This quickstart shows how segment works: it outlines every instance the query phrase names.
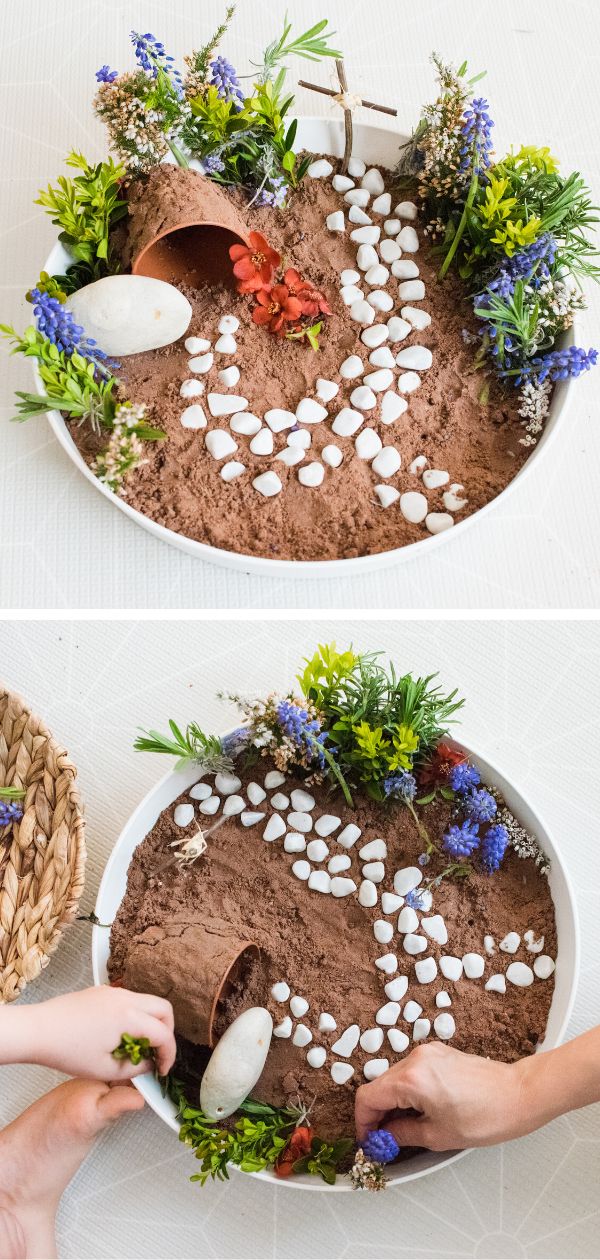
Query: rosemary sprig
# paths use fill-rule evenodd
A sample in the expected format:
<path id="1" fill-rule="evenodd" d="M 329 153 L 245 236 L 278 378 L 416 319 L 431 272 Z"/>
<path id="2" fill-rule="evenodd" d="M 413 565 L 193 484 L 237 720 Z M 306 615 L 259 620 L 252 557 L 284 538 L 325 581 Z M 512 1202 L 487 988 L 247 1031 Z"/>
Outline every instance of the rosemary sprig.
<path id="1" fill-rule="evenodd" d="M 134 745 L 135 750 L 165 754 L 177 757 L 176 769 L 180 769 L 194 762 L 201 764 L 207 771 L 228 772 L 233 768 L 232 759 L 224 752 L 222 742 L 219 737 L 205 734 L 196 723 L 189 723 L 184 734 L 173 720 L 169 718 L 169 726 L 172 738 L 155 730 L 143 731 L 136 739 Z"/>
<path id="2" fill-rule="evenodd" d="M 328 20 L 323 19 L 294 39 L 289 39 L 292 26 L 286 14 L 283 31 L 279 39 L 272 41 L 264 51 L 262 64 L 260 68 L 259 82 L 263 83 L 272 77 L 277 68 L 293 54 L 312 61 L 317 61 L 325 57 L 340 59 L 343 55 L 341 51 L 330 47 L 328 41 L 336 31 L 326 31 Z"/>

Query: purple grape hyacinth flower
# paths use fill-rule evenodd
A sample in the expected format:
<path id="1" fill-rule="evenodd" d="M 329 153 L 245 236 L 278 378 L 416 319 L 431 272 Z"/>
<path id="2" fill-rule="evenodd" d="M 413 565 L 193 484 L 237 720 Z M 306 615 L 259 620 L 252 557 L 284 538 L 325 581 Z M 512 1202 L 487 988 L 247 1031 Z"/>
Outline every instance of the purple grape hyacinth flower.
<path id="1" fill-rule="evenodd" d="M 106 83 L 111 84 L 118 76 L 118 71 L 110 69 L 109 65 L 105 64 L 96 71 L 96 80 L 100 83 Z"/>
<path id="2" fill-rule="evenodd" d="M 31 289 L 31 298 L 38 331 L 68 356 L 76 352 L 92 362 L 106 374 L 111 370 L 120 366 L 109 358 L 97 345 L 96 341 L 85 336 L 83 327 L 75 323 L 73 315 L 62 302 L 37 288 Z"/>
<path id="3" fill-rule="evenodd" d="M 216 87 L 219 96 L 226 101 L 235 103 L 239 111 L 243 107 L 244 97 L 240 85 L 236 69 L 223 55 L 220 55 L 210 63 L 211 77 L 209 81 L 210 85 Z"/>
<path id="4" fill-rule="evenodd" d="M 494 873 L 499 869 L 508 845 L 508 831 L 501 823 L 489 828 L 482 839 L 480 855 L 483 868 L 488 874 Z"/>
<path id="5" fill-rule="evenodd" d="M 478 848 L 480 841 L 478 824 L 466 819 L 460 826 L 455 824 L 451 825 L 443 837 L 443 848 L 454 859 L 468 858 Z"/>
<path id="6" fill-rule="evenodd" d="M 21 804 L 12 800 L 6 800 L 0 799 L 0 828 L 4 828 L 13 822 L 18 822 L 23 816 L 23 810 Z"/>
<path id="7" fill-rule="evenodd" d="M 400 1148 L 392 1133 L 385 1129 L 370 1131 L 362 1144 L 363 1153 L 370 1160 L 378 1163 L 385 1164 L 392 1162 L 398 1156 Z"/>
<path id="8" fill-rule="evenodd" d="M 463 805 L 465 812 L 470 819 L 478 823 L 486 823 L 491 821 L 497 812 L 497 804 L 494 798 L 484 787 L 480 789 L 473 789 L 468 793 L 464 799 Z"/>
<path id="9" fill-rule="evenodd" d="M 484 98 L 477 98 L 472 100 L 470 108 L 465 110 L 461 129 L 464 142 L 460 150 L 461 161 L 459 166 L 461 171 L 473 170 L 477 175 L 482 173 L 491 165 L 490 152 L 492 148 L 491 133 L 494 123 L 487 111 L 489 102 Z"/>

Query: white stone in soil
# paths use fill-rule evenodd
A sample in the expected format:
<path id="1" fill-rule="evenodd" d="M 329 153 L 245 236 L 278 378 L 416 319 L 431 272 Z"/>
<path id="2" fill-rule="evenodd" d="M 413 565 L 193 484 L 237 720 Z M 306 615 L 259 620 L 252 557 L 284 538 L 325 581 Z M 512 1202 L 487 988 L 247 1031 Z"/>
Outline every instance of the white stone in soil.
<path id="1" fill-rule="evenodd" d="M 470 979 L 478 979 L 483 975 L 485 967 L 485 962 L 483 957 L 479 954 L 475 952 L 467 952 L 462 958 L 463 967 L 465 976 Z"/>
<path id="2" fill-rule="evenodd" d="M 291 802 L 294 809 L 303 812 L 310 812 L 315 806 L 316 802 L 313 795 L 302 789 L 294 789 L 291 793 Z"/>
<path id="3" fill-rule="evenodd" d="M 328 870 L 331 875 L 337 875 L 351 867 L 351 858 L 345 854 L 332 856 L 328 863 Z"/>
<path id="4" fill-rule="evenodd" d="M 387 391 L 383 396 L 381 400 L 381 409 L 380 418 L 382 423 L 387 424 L 393 424 L 408 408 L 408 404 L 405 398 L 400 397 L 392 391 Z"/>
<path id="5" fill-rule="evenodd" d="M 506 980 L 504 975 L 498 973 L 490 976 L 485 985 L 485 990 L 490 991 L 497 992 L 504 995 L 506 991 Z"/>
<path id="6" fill-rule="evenodd" d="M 499 949 L 506 953 L 512 954 L 516 953 L 519 947 L 521 938 L 516 932 L 510 932 L 499 942 Z"/>
<path id="7" fill-rule="evenodd" d="M 426 527 L 431 534 L 437 534 L 443 532 L 454 524 L 452 516 L 447 513 L 429 513 L 425 521 Z"/>
<path id="8" fill-rule="evenodd" d="M 385 1058 L 367 1060 L 364 1065 L 363 1072 L 366 1080 L 369 1081 L 373 1080 L 380 1076 L 389 1069 L 389 1060 Z"/>
<path id="9" fill-rule="evenodd" d="M 374 860 L 384 860 L 387 856 L 387 846 L 385 841 L 381 838 L 377 838 L 362 846 L 359 852 L 359 857 L 363 860 L 367 861 Z"/>
<path id="10" fill-rule="evenodd" d="M 414 253 L 418 251 L 419 247 L 419 240 L 416 232 L 414 228 L 410 226 L 404 226 L 401 230 L 398 236 L 398 242 L 402 250 L 408 253 Z"/>
<path id="11" fill-rule="evenodd" d="M 455 513 L 461 510 L 468 505 L 468 499 L 461 497 L 458 491 L 463 490 L 464 486 L 459 486 L 455 484 L 448 489 L 442 496 L 444 506 L 448 512 Z"/>
<path id="12" fill-rule="evenodd" d="M 251 804 L 258 805 L 266 798 L 266 792 L 257 782 L 252 781 L 247 785 L 246 793 Z"/>
<path id="13" fill-rule="evenodd" d="M 375 324 L 374 326 L 366 328 L 360 335 L 361 342 L 371 349 L 373 349 L 383 344 L 388 338 L 388 331 L 385 325 L 381 324 Z"/>
<path id="14" fill-rule="evenodd" d="M 338 898 L 348 896 L 352 894 L 356 891 L 357 886 L 354 880 L 348 877 L 339 877 L 337 876 L 331 879 L 331 892 L 333 896 Z"/>
<path id="15" fill-rule="evenodd" d="M 463 972 L 463 962 L 460 958 L 453 956 L 442 956 L 439 961 L 440 970 L 445 978 L 456 983 L 461 977 Z"/>
<path id="16" fill-rule="evenodd" d="M 399 1053 L 403 1052 L 409 1046 L 409 1038 L 404 1032 L 396 1028 L 392 1028 L 387 1031 L 387 1036 L 391 1047 L 394 1052 Z"/>
<path id="17" fill-rule="evenodd" d="M 419 1003 L 413 1000 L 409 1000 L 404 1007 L 403 1012 L 403 1018 L 406 1022 L 413 1023 L 418 1019 L 422 1012 L 422 1008 Z"/>
<path id="18" fill-rule="evenodd" d="M 339 193 L 344 193 L 355 186 L 353 179 L 346 175 L 337 173 L 333 176 L 332 185 L 335 191 Z"/>
<path id="19" fill-rule="evenodd" d="M 257 456 L 268 456 L 273 453 L 274 445 L 273 432 L 268 428 L 263 426 L 250 442 L 250 451 Z"/>
<path id="20" fill-rule="evenodd" d="M 369 1054 L 376 1053 L 382 1046 L 384 1038 L 384 1031 L 380 1028 L 369 1028 L 360 1036 L 360 1045 L 363 1050 Z"/>
<path id="21" fill-rule="evenodd" d="M 344 232 L 345 228 L 345 220 L 343 210 L 337 210 L 326 216 L 326 225 L 328 230 L 332 232 Z"/>
<path id="22" fill-rule="evenodd" d="M 382 448 L 381 440 L 375 430 L 370 428 L 366 428 L 359 434 L 355 440 L 355 449 L 358 457 L 363 460 L 370 461 L 375 457 Z"/>
<path id="23" fill-rule="evenodd" d="M 200 404 L 193 404 L 184 409 L 180 416 L 180 422 L 183 427 L 194 430 L 198 430 L 207 426 L 207 420 L 205 412 L 203 408 Z"/>
<path id="24" fill-rule="evenodd" d="M 191 379 L 187 379 L 182 382 L 179 393 L 182 398 L 198 397 L 204 393 L 204 383 L 200 381 Z"/>
<path id="25" fill-rule="evenodd" d="M 403 896 L 417 888 L 423 878 L 423 874 L 420 868 L 414 866 L 410 866 L 401 869 L 396 872 L 394 878 L 394 890 L 398 895 Z"/>
<path id="26" fill-rule="evenodd" d="M 417 219 L 418 215 L 418 209 L 415 203 L 408 200 L 403 200 L 395 208 L 395 213 L 402 218 L 413 221 Z"/>
<path id="27" fill-rule="evenodd" d="M 375 318 L 375 312 L 373 306 L 361 298 L 352 302 L 349 309 L 351 318 L 356 322 L 363 326 L 367 326 L 373 322 Z"/>
<path id="28" fill-rule="evenodd" d="M 296 409 L 296 418 L 298 422 L 308 424 L 315 424 L 320 423 L 327 418 L 327 410 L 318 402 L 314 399 L 306 397 L 300 400 Z"/>
<path id="29" fill-rule="evenodd" d="M 392 925 L 384 920 L 378 919 L 373 925 L 373 930 L 376 941 L 381 944 L 388 944 L 391 940 L 394 933 Z"/>
<path id="30" fill-rule="evenodd" d="M 217 353 L 232 355 L 237 352 L 237 344 L 233 335 L 226 333 L 219 337 L 215 344 L 214 348 Z"/>
<path id="31" fill-rule="evenodd" d="M 211 415 L 215 418 L 223 416 L 228 416 L 246 409 L 248 405 L 248 400 L 242 396 L 234 395 L 225 395 L 218 393 L 209 393 L 207 396 L 208 404 Z"/>
<path id="32" fill-rule="evenodd" d="M 337 1084 L 342 1085 L 348 1082 L 354 1074 L 355 1069 L 352 1065 L 343 1063 L 334 1063 L 330 1069 L 330 1073 L 333 1081 Z"/>
<path id="33" fill-rule="evenodd" d="M 400 375 L 397 382 L 397 387 L 400 392 L 404 394 L 408 394 L 413 392 L 421 385 L 421 380 L 418 374 L 413 371 L 408 371 Z"/>
<path id="34" fill-rule="evenodd" d="M 392 914 L 402 907 L 404 898 L 394 893 L 384 892 L 382 895 L 382 910 L 385 915 Z"/>
<path id="35" fill-rule="evenodd" d="M 357 408 L 362 411 L 366 411 L 373 410 L 377 403 L 376 397 L 373 391 L 367 386 L 362 385 L 355 388 L 352 392 L 350 398 L 353 407 Z"/>
<path id="36" fill-rule="evenodd" d="M 394 375 L 391 369 L 384 367 L 368 373 L 363 378 L 364 384 L 371 388 L 375 393 L 379 393 L 389 389 L 392 385 L 394 380 Z"/>
<path id="37" fill-rule="evenodd" d="M 426 938 L 417 934 L 411 932 L 404 936 L 403 943 L 403 947 L 406 952 L 413 956 L 425 951 L 427 948 L 427 942 Z"/>
<path id="38" fill-rule="evenodd" d="M 329 380 L 325 378 L 318 378 L 316 382 L 316 394 L 320 401 L 324 403 L 328 403 L 336 396 L 339 391 L 339 385 L 335 382 Z"/>
<path id="39" fill-rule="evenodd" d="M 319 1017 L 318 1026 L 319 1031 L 326 1032 L 335 1031 L 337 1027 L 335 1019 L 327 1012 L 322 1012 Z"/>
<path id="40" fill-rule="evenodd" d="M 296 415 L 290 411 L 279 408 L 268 409 L 263 418 L 273 432 L 277 433 L 290 428 L 296 424 Z"/>
<path id="41" fill-rule="evenodd" d="M 311 890 L 316 891 L 322 894 L 329 894 L 331 891 L 331 878 L 327 872 L 323 870 L 311 871 L 308 881 L 308 886 Z"/>
<path id="42" fill-rule="evenodd" d="M 435 1018 L 433 1026 L 437 1037 L 442 1040 L 449 1040 L 454 1036 L 456 1029 L 455 1021 L 452 1015 L 448 1012 L 444 1011 Z"/>
<path id="43" fill-rule="evenodd" d="M 332 424 L 332 431 L 339 436 L 351 436 L 360 428 L 364 418 L 362 414 L 351 408 L 346 407 L 341 409 L 335 418 Z"/>
<path id="44" fill-rule="evenodd" d="M 441 990 L 436 996 L 436 1006 L 441 1009 L 450 1007 L 452 1004 L 450 996 L 446 990 Z"/>
<path id="45" fill-rule="evenodd" d="M 385 876 L 385 867 L 382 861 L 368 862 L 362 868 L 363 878 L 370 880 L 374 883 L 381 883 Z"/>
<path id="46" fill-rule="evenodd" d="M 420 1018 L 415 1021 L 413 1027 L 413 1041 L 417 1041 L 424 1040 L 429 1034 L 431 1030 L 431 1023 L 429 1019 L 425 1018 Z"/>
<path id="47" fill-rule="evenodd" d="M 406 993 L 408 988 L 408 977 L 404 975 L 399 975 L 392 980 L 387 982 L 384 987 L 385 994 L 391 1000 L 398 1002 L 402 1000 Z"/>
<path id="48" fill-rule="evenodd" d="M 423 483 L 428 490 L 435 490 L 440 488 L 449 481 L 449 474 L 446 470 L 432 469 L 428 469 L 423 472 L 422 477 Z"/>
<path id="49" fill-rule="evenodd" d="M 288 814 L 288 824 L 295 830 L 304 834 L 309 833 L 312 829 L 312 819 L 310 813 L 306 811 L 293 811 Z"/>
<path id="50" fill-rule="evenodd" d="M 397 316 L 392 316 L 388 321 L 387 325 L 390 343 L 394 344 L 403 341 L 412 331 L 411 325 L 403 319 Z"/>
<path id="51" fill-rule="evenodd" d="M 420 274 L 418 265 L 411 259 L 402 258 L 394 262 L 391 268 L 393 275 L 400 280 L 404 280 L 417 278 Z"/>
<path id="52" fill-rule="evenodd" d="M 209 350 L 211 345 L 210 341 L 204 338 L 194 337 L 190 337 L 185 340 L 184 345 L 187 352 L 191 355 L 201 354 Z"/>
<path id="53" fill-rule="evenodd" d="M 300 995 L 293 995 L 290 1001 L 290 1010 L 295 1017 L 299 1018 L 306 1014 L 309 1009 L 309 1001 Z"/>
<path id="54" fill-rule="evenodd" d="M 296 877 L 303 881 L 307 881 L 311 874 L 311 868 L 310 863 L 305 860 L 301 859 L 292 864 L 292 871 Z"/>
<path id="55" fill-rule="evenodd" d="M 432 908 L 433 896 L 431 890 L 425 890 L 420 895 L 420 901 L 421 905 L 420 907 L 423 912 L 428 913 Z"/>
<path id="56" fill-rule="evenodd" d="M 378 499 L 381 506 L 386 509 L 394 504 L 400 498 L 400 491 L 393 487 L 387 484 L 374 485 L 374 491 Z"/>
<path id="57" fill-rule="evenodd" d="M 532 929 L 525 931 L 523 938 L 528 951 L 534 953 L 540 953 L 543 948 L 545 939 L 542 934 L 537 940 Z"/>
<path id="58" fill-rule="evenodd" d="M 293 1024 L 290 1016 L 285 1016 L 281 1022 L 273 1028 L 273 1035 L 278 1038 L 285 1039 L 289 1038 L 291 1036 Z"/>
<path id="59" fill-rule="evenodd" d="M 205 440 L 206 448 L 215 460 L 220 460 L 233 454 L 237 449 L 237 444 L 229 433 L 225 430 L 217 429 L 213 429 L 207 433 Z"/>
<path id="60" fill-rule="evenodd" d="M 345 203 L 351 206 L 357 206 L 360 208 L 365 209 L 370 199 L 370 195 L 367 190 L 353 188 L 344 194 L 344 199 Z"/>
<path id="61" fill-rule="evenodd" d="M 372 219 L 357 205 L 351 205 L 348 215 L 349 222 L 350 222 L 358 226 L 367 226 L 372 224 Z"/>
<path id="62" fill-rule="evenodd" d="M 344 1058 L 349 1058 L 358 1045 L 360 1034 L 360 1029 L 358 1024 L 352 1024 L 347 1028 L 331 1047 L 333 1053 Z"/>
<path id="63" fill-rule="evenodd" d="M 312 441 L 312 436 L 306 429 L 292 429 L 287 435 L 286 441 L 289 447 L 298 447 L 304 450 L 310 448 Z"/>
<path id="64" fill-rule="evenodd" d="M 409 305 L 401 307 L 401 316 L 409 322 L 413 329 L 421 331 L 431 325 L 432 317 L 427 311 L 412 307 Z"/>
<path id="65" fill-rule="evenodd" d="M 528 987 L 534 982 L 534 973 L 528 965 L 520 961 L 516 961 L 509 964 L 506 973 L 506 979 L 511 983 L 518 987 Z"/>
<path id="66" fill-rule="evenodd" d="M 323 158 L 314 161 L 307 167 L 307 173 L 311 178 L 318 179 L 324 178 L 330 175 L 333 170 L 333 165 L 327 160 Z"/>
<path id="67" fill-rule="evenodd" d="M 368 294 L 366 300 L 377 312 L 387 312 L 393 309 L 394 301 L 391 295 L 383 290 L 379 289 L 375 289 Z"/>
<path id="68" fill-rule="evenodd" d="M 240 814 L 240 821 L 244 827 L 252 827 L 265 818 L 265 813 L 245 810 Z"/>
<path id="69" fill-rule="evenodd" d="M 271 988 L 271 995 L 275 1001 L 282 1003 L 287 1001 L 290 996 L 290 985 L 285 981 L 275 982 Z"/>
<path id="70" fill-rule="evenodd" d="M 286 836 L 284 842 L 284 850 L 289 853 L 298 853 L 306 851 L 306 838 L 297 832 L 289 832 Z"/>
<path id="71" fill-rule="evenodd" d="M 360 158 L 354 156 L 350 156 L 348 164 L 348 174 L 354 178 L 360 178 L 365 174 L 366 168 L 365 162 Z"/>
<path id="72" fill-rule="evenodd" d="M 384 972 L 384 974 L 391 975 L 397 970 L 398 964 L 397 956 L 394 953 L 390 952 L 381 956 L 375 960 L 375 964 L 378 969 Z"/>
<path id="73" fill-rule="evenodd" d="M 389 215 L 391 208 L 391 194 L 387 192 L 384 192 L 376 197 L 371 206 L 372 212 L 382 215 Z"/>
<path id="74" fill-rule="evenodd" d="M 397 928 L 400 933 L 410 933 L 415 932 L 419 925 L 419 920 L 416 912 L 411 906 L 405 906 L 401 909 L 398 921 Z"/>
<path id="75" fill-rule="evenodd" d="M 423 455 L 418 455 L 411 463 L 408 471 L 414 475 L 420 475 L 423 469 L 428 466 L 428 461 L 427 457 Z"/>
<path id="76" fill-rule="evenodd" d="M 354 303 L 363 299 L 364 297 L 364 292 L 361 288 L 354 284 L 343 286 L 340 290 L 340 296 L 345 306 L 351 307 Z"/>
<path id="77" fill-rule="evenodd" d="M 389 270 L 380 263 L 369 268 L 365 275 L 365 280 L 368 285 L 376 287 L 385 285 L 389 278 Z"/>
<path id="78" fill-rule="evenodd" d="M 233 365 L 218 372 L 218 378 L 222 386 L 226 388 L 230 388 L 236 385 L 240 378 L 240 371 L 238 367 Z"/>
<path id="79" fill-rule="evenodd" d="M 273 809 L 280 811 L 288 808 L 290 803 L 288 796 L 279 792 L 273 795 L 270 803 Z"/>
<path id="80" fill-rule="evenodd" d="M 299 1023 L 296 1027 L 292 1040 L 293 1044 L 299 1047 L 303 1047 L 309 1044 L 312 1040 L 312 1033 L 306 1025 Z"/>
<path id="81" fill-rule="evenodd" d="M 234 315 L 223 315 L 219 321 L 218 326 L 218 332 L 222 334 L 233 334 L 238 331 L 240 324 L 239 318 Z"/>
<path id="82" fill-rule="evenodd" d="M 230 420 L 230 428 L 236 433 L 248 436 L 252 436 L 258 432 L 262 426 L 261 420 L 251 412 L 241 412 L 233 415 Z"/>
<path id="83" fill-rule="evenodd" d="M 352 848 L 361 834 L 361 829 L 354 823 L 347 824 L 336 838 L 336 842 L 346 849 Z"/>
<path id="84" fill-rule="evenodd" d="M 377 888 L 374 882 L 367 879 L 363 879 L 359 888 L 358 899 L 360 904 L 364 907 L 372 907 L 376 905 L 378 896 Z"/>
<path id="85" fill-rule="evenodd" d="M 189 794 L 192 799 L 201 801 L 207 799 L 212 793 L 212 788 L 208 783 L 200 782 L 191 787 Z"/>
<path id="86" fill-rule="evenodd" d="M 321 458 L 326 465 L 336 468 L 343 462 L 343 451 L 335 444 L 327 444 L 321 451 Z"/>
<path id="87" fill-rule="evenodd" d="M 202 802 L 199 807 L 201 813 L 211 816 L 217 813 L 221 802 L 219 796 L 212 795 Z"/>
<path id="88" fill-rule="evenodd" d="M 152 277 L 126 274 L 113 274 L 85 285 L 67 298 L 67 306 L 77 324 L 86 329 L 86 336 L 105 349 L 106 354 L 120 357 L 159 348 L 179 340 L 188 330 L 193 313 L 191 305 L 177 287 Z"/>
<path id="89" fill-rule="evenodd" d="M 300 447 L 291 446 L 287 446 L 275 455 L 275 459 L 284 463 L 287 467 L 291 467 L 302 461 L 305 453 Z"/>
<path id="90" fill-rule="evenodd" d="M 183 803 L 176 806 L 173 817 L 175 825 L 183 828 L 188 826 L 193 822 L 195 815 L 194 805 Z"/>
<path id="91" fill-rule="evenodd" d="M 396 448 L 388 445 L 383 447 L 372 462 L 372 469 L 377 476 L 386 478 L 394 476 L 399 471 L 401 464 L 401 458 L 400 454 Z M 397 491 L 397 498 L 401 494 Z"/>
<path id="92" fill-rule="evenodd" d="M 188 361 L 188 368 L 191 372 L 199 374 L 205 374 L 213 367 L 214 357 L 213 352 L 209 352 L 200 356 L 192 358 Z"/>
<path id="93" fill-rule="evenodd" d="M 245 808 L 245 800 L 240 796 L 236 794 L 227 797 L 223 807 L 223 815 L 227 817 L 234 816 L 242 813 Z"/>
<path id="94" fill-rule="evenodd" d="M 286 780 L 285 776 L 280 770 L 273 770 L 266 773 L 264 780 L 264 787 L 269 791 L 284 785 Z"/>
<path id="95" fill-rule="evenodd" d="M 415 964 L 415 972 L 417 980 L 421 984 L 427 984 L 432 982 L 436 978 L 438 969 L 434 958 L 430 956 L 424 959 L 418 960 Z"/>
<path id="96" fill-rule="evenodd" d="M 323 1068 L 326 1060 L 326 1048 L 314 1046 L 307 1053 L 307 1061 L 310 1066 L 315 1069 Z"/>
<path id="97" fill-rule="evenodd" d="M 385 187 L 383 177 L 380 171 L 377 168 L 373 167 L 368 169 L 361 179 L 361 187 L 368 190 L 369 194 L 377 196 L 383 193 Z"/>
<path id="98" fill-rule="evenodd" d="M 298 479 L 303 486 L 310 487 L 317 487 L 322 483 L 324 476 L 324 469 L 322 464 L 316 460 L 300 468 L 298 475 Z"/>
<path id="99" fill-rule="evenodd" d="M 221 466 L 220 473 L 221 478 L 227 483 L 234 480 L 242 474 L 246 470 L 246 466 L 242 462 L 232 460 Z"/>
<path id="100" fill-rule="evenodd" d="M 536 976 L 543 980 L 547 979 L 552 975 L 555 970 L 555 962 L 549 955 L 541 955 L 533 962 L 533 970 Z"/>
<path id="101" fill-rule="evenodd" d="M 484 948 L 487 955 L 491 956 L 495 954 L 495 941 L 493 936 L 489 935 L 484 935 Z"/>
<path id="102" fill-rule="evenodd" d="M 359 283 L 361 279 L 360 273 L 355 270 L 346 267 L 340 274 L 340 278 L 342 286 L 354 285 Z"/>
<path id="103" fill-rule="evenodd" d="M 347 357 L 341 364 L 339 371 L 343 379 L 351 380 L 361 376 L 364 370 L 363 360 L 358 355 L 354 354 Z"/>
<path id="104" fill-rule="evenodd" d="M 396 362 L 399 367 L 413 369 L 419 371 L 427 370 L 431 367 L 433 359 L 431 351 L 426 347 L 415 345 L 406 348 L 399 353 L 396 358 Z"/>
<path id="105" fill-rule="evenodd" d="M 379 256 L 373 245 L 367 244 L 361 244 L 357 252 L 357 265 L 360 271 L 367 272 L 372 266 L 379 264 Z"/>
<path id="106" fill-rule="evenodd" d="M 390 1026 L 396 1023 L 400 1014 L 400 1004 L 396 1001 L 389 1001 L 379 1008 L 376 1013 L 376 1022 L 381 1025 L 386 1025 Z"/>
<path id="107" fill-rule="evenodd" d="M 393 354 L 388 345 L 382 345 L 370 353 L 369 358 L 369 363 L 378 368 L 393 368 L 395 365 L 395 359 Z"/>
<path id="108" fill-rule="evenodd" d="M 379 247 L 379 253 L 383 262 L 392 266 L 393 273 L 393 265 L 397 262 L 401 255 L 401 251 L 396 242 L 388 238 L 380 242 Z"/>
<path id="109" fill-rule="evenodd" d="M 273 842 L 281 836 L 285 834 L 286 830 L 286 824 L 279 814 L 275 813 L 270 816 L 263 834 L 263 839 L 268 842 Z"/>
<path id="110" fill-rule="evenodd" d="M 394 217 L 384 220 L 384 231 L 389 238 L 393 238 L 397 236 L 401 229 L 401 223 L 399 219 Z M 392 261 L 400 257 L 401 253 L 401 247 L 395 243 L 397 252 L 395 252 L 390 260 Z"/>
<path id="111" fill-rule="evenodd" d="M 423 281 L 419 279 L 402 281 L 398 287 L 398 295 L 401 300 L 406 301 L 416 301 L 423 300 L 425 296 L 425 287 Z"/>
<path id="112" fill-rule="evenodd" d="M 428 936 L 437 943 L 443 946 L 447 944 L 448 938 L 448 934 L 445 922 L 442 916 L 438 914 L 431 917 L 425 917 L 421 919 L 421 926 Z"/>
<path id="113" fill-rule="evenodd" d="M 381 230 L 379 226 L 362 226 L 354 229 L 350 234 L 351 239 L 360 245 L 363 244 L 374 246 L 379 240 L 381 234 Z"/>
<path id="114" fill-rule="evenodd" d="M 337 816 L 329 814 L 324 814 L 317 819 L 314 825 L 314 829 L 318 836 L 327 837 L 337 830 L 341 823 L 341 819 Z"/>
<path id="115" fill-rule="evenodd" d="M 323 862 L 329 855 L 329 848 L 325 841 L 319 838 L 315 840 L 310 841 L 307 846 L 307 856 L 310 861 L 318 863 Z"/>

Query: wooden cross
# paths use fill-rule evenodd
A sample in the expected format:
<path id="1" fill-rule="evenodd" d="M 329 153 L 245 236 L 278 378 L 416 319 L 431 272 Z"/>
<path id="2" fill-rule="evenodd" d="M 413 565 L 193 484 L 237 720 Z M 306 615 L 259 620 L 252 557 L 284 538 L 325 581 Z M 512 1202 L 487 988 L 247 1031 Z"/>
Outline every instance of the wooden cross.
<path id="1" fill-rule="evenodd" d="M 344 113 L 345 135 L 345 147 L 341 170 L 343 174 L 347 172 L 349 160 L 352 152 L 352 107 L 344 102 L 344 98 L 348 96 L 348 85 L 343 60 L 336 59 L 336 66 L 340 87 L 339 93 L 332 89 L 319 85 L 313 84 L 303 80 L 298 81 L 300 86 L 336 99 L 342 106 Z M 365 108 L 370 109 L 396 117 L 397 110 L 388 106 L 380 105 L 366 99 L 356 98 L 356 103 Z"/>

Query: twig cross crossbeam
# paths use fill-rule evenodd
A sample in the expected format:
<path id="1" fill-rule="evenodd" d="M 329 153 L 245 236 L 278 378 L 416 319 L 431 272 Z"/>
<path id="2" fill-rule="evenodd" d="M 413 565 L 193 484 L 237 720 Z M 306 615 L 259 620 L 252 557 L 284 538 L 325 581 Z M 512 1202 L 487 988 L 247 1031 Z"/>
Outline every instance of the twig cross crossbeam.
<path id="1" fill-rule="evenodd" d="M 308 89 L 331 97 L 343 108 L 345 129 L 345 147 L 341 170 L 343 174 L 347 172 L 349 160 L 352 152 L 352 114 L 355 107 L 360 106 L 396 117 L 398 113 L 396 109 L 355 96 L 351 96 L 348 92 L 348 85 L 343 60 L 337 59 L 336 66 L 340 87 L 339 93 L 333 89 L 299 80 L 299 85 Z"/>

